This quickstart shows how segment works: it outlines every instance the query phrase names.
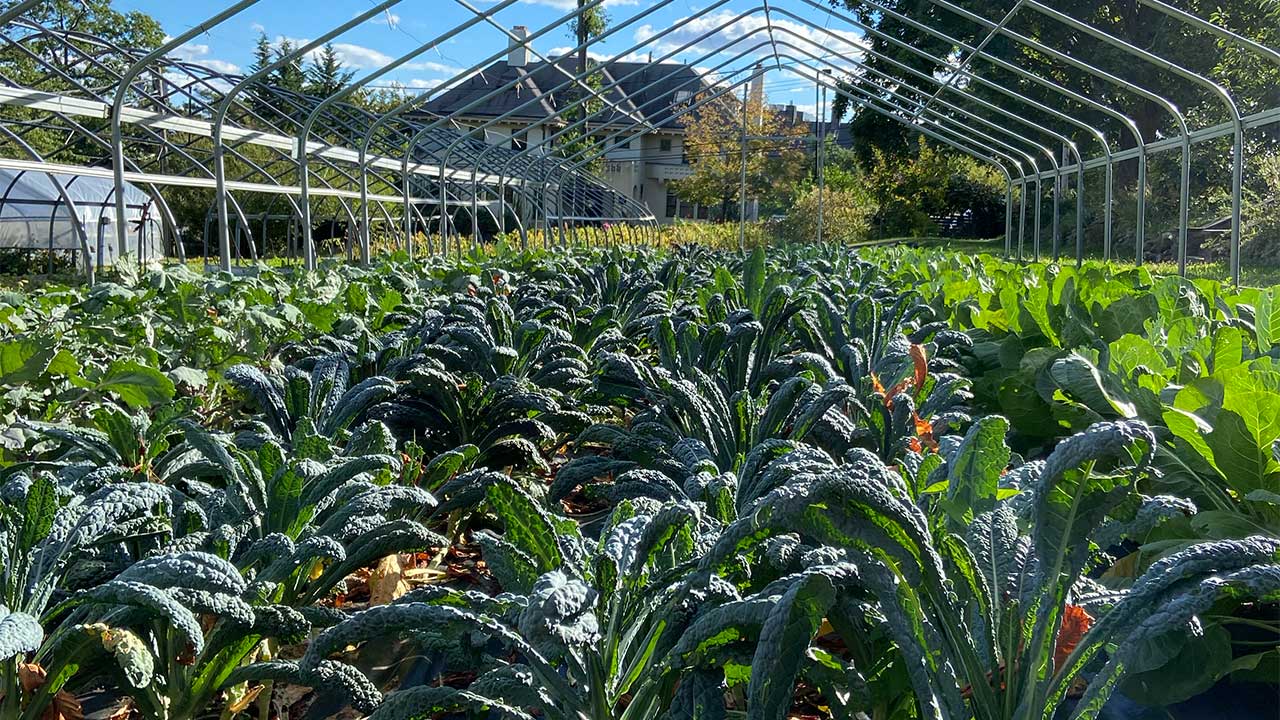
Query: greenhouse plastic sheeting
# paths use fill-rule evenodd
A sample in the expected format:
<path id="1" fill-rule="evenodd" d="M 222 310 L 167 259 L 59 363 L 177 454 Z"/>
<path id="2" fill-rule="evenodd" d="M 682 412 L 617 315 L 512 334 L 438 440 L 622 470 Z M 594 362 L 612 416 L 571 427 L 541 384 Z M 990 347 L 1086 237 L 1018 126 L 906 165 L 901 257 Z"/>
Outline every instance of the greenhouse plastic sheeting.
<path id="1" fill-rule="evenodd" d="M 0 168 L 0 248 L 23 248 L 37 250 L 80 251 L 82 246 L 68 206 L 55 183 L 61 183 L 74 205 L 83 225 L 93 263 L 104 265 L 111 264 L 124 257 L 151 259 L 163 259 L 163 247 L 160 228 L 150 196 L 132 184 L 125 183 L 128 248 L 119 248 L 114 225 L 113 181 L 109 178 L 84 175 L 40 172 Z"/>

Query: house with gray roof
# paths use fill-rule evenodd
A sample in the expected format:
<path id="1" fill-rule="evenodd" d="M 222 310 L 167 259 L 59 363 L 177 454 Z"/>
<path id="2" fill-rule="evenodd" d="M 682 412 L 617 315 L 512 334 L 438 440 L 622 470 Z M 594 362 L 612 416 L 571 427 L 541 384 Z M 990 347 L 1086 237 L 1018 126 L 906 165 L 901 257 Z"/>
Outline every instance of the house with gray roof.
<path id="1" fill-rule="evenodd" d="M 602 99 L 587 125 L 590 133 L 606 143 L 602 178 L 617 191 L 645 204 L 660 221 L 669 222 L 679 216 L 697 217 L 697 208 L 682 207 L 667 183 L 693 173 L 684 152 L 684 128 L 679 108 L 709 86 L 699 71 L 686 64 L 618 61 L 597 64 Z M 436 97 L 421 109 L 427 115 L 450 115 L 464 125 L 476 128 L 502 117 L 484 129 L 487 141 L 518 151 L 545 152 L 548 138 L 555 144 L 566 123 L 561 113 L 579 97 L 578 86 L 570 80 L 576 73 L 578 58 L 569 55 L 531 63 L 526 46 L 512 40 L 507 60 L 494 64 Z M 512 33 L 527 38 L 527 30 L 517 26 Z"/>

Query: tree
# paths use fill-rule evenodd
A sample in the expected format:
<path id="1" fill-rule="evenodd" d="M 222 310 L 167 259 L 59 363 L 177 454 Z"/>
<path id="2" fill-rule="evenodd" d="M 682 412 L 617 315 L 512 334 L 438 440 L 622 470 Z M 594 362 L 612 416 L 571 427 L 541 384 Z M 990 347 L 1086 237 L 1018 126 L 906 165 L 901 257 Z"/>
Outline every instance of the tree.
<path id="1" fill-rule="evenodd" d="M 331 44 L 326 43 L 317 57 L 306 71 L 308 82 L 306 90 L 309 94 L 324 97 L 332 95 L 348 85 L 355 72 L 345 70 L 341 60 Z"/>
<path id="2" fill-rule="evenodd" d="M 140 11 L 121 12 L 112 8 L 110 0 L 53 0 L 41 4 L 29 11 L 25 16 L 40 24 L 60 31 L 71 32 L 81 32 L 102 37 L 121 46 L 142 49 L 151 49 L 159 46 L 165 40 L 165 33 L 156 19 Z"/>
<path id="3" fill-rule="evenodd" d="M 724 95 L 684 115 L 685 132 L 685 152 L 693 169 L 693 176 L 671 182 L 676 194 L 685 202 L 721 206 L 720 218 L 728 218 L 733 204 L 740 199 L 744 127 L 742 102 Z M 758 197 L 763 203 L 782 203 L 792 196 L 808 174 L 807 126 L 789 122 L 783 114 L 771 110 L 760 97 L 747 100 L 746 152 L 748 197 Z"/>
<path id="4" fill-rule="evenodd" d="M 5 77 L 6 83 L 45 92 L 80 94 L 77 83 L 90 87 L 111 88 L 118 82 L 115 73 L 121 69 L 119 58 L 106 55 L 102 66 L 84 59 L 102 55 L 98 46 L 71 38 L 67 43 L 57 43 L 42 37 L 25 38 L 22 43 L 4 43 L 0 48 L 0 74 Z M 28 10 L 24 17 L 57 32 L 80 33 L 99 36 L 119 45 L 146 51 L 159 46 L 166 36 L 158 21 L 141 11 L 120 12 L 112 8 L 108 0 L 49 0 Z M 90 141 L 77 129 L 45 110 L 17 105 L 0 106 L 0 122 L 13 130 L 42 157 L 52 161 L 91 165 L 105 161 L 110 153 L 99 143 Z M 6 136 L 0 138 L 0 148 L 7 157 L 26 157 L 26 151 Z M 109 124 L 101 118 L 80 118 L 78 125 L 99 132 L 108 132 Z"/>
<path id="5" fill-rule="evenodd" d="M 273 50 L 270 42 L 265 33 L 260 31 L 255 43 L 255 47 L 253 53 L 254 60 L 249 69 L 251 73 L 256 73 L 261 71 L 270 65 L 273 61 Z"/>
<path id="6" fill-rule="evenodd" d="M 304 91 L 306 85 L 307 77 L 302 65 L 301 59 L 295 58 L 280 66 L 273 74 L 272 83 L 280 88 L 300 93 Z M 282 38 L 275 50 L 275 56 L 277 61 L 281 60 L 295 52 L 295 47 L 289 39 Z"/>
<path id="7" fill-rule="evenodd" d="M 934 235 L 939 231 L 933 217 L 970 211 L 978 229 L 989 229 L 1002 220 L 1004 181 L 993 168 L 918 137 L 909 155 L 890 154 L 871 147 L 872 162 L 861 170 L 856 181 L 859 189 L 877 209 L 872 224 L 872 236 L 879 237 L 916 236 Z"/>
<path id="8" fill-rule="evenodd" d="M 586 118 L 587 122 L 565 133 L 557 144 L 556 153 L 563 157 L 575 156 L 596 151 L 597 141 L 590 135 L 589 118 L 603 109 L 603 104 L 598 98 L 590 97 L 587 90 L 576 84 L 565 93 L 565 106 L 571 106 L 561 114 L 565 122 L 571 125 Z M 569 24 L 569 33 L 581 48 L 578 53 L 575 74 L 585 75 L 583 84 L 597 92 L 603 87 L 603 77 L 597 72 L 586 74 L 592 63 L 586 46 L 589 40 L 599 36 L 607 30 L 608 17 L 601 4 L 584 10 L 585 0 L 578 0 L 579 16 Z M 584 167 L 589 171 L 598 173 L 603 164 L 603 157 L 596 156 Z"/>
<path id="9" fill-rule="evenodd" d="M 1229 42 L 1222 42 L 1135 0 L 1077 0 L 1061 7 L 1072 17 L 1198 73 L 1222 79 L 1239 96 L 1245 114 L 1280 104 L 1280 70 L 1260 57 Z M 1167 98 L 1194 115 L 1195 126 L 1227 121 L 1225 105 L 1175 74 L 1026 7 L 1008 24 L 1009 30 L 1036 40 Z M 855 0 L 832 0 L 832 5 L 844 5 L 856 18 L 894 40 L 869 33 L 866 38 L 874 52 L 865 61 L 869 72 L 855 80 L 860 85 L 873 84 L 925 102 L 939 89 L 931 78 L 946 78 L 948 70 L 943 63 L 921 56 L 920 50 L 939 58 L 967 58 L 967 53 L 952 43 Z M 1171 115 L 1155 102 L 1061 62 L 1004 35 L 997 35 L 983 47 L 984 55 L 1003 60 L 1112 107 L 1135 120 L 1147 142 L 1178 131 Z M 1188 12 L 1220 22 L 1259 42 L 1274 46 L 1280 38 L 1280 7 L 1272 0 L 1188 0 L 1176 4 Z M 1026 81 L 982 58 L 970 66 L 981 75 L 1049 106 L 1059 108 L 1093 126 L 1105 128 L 1126 148 L 1135 141 L 1112 117 L 1092 107 L 1074 102 L 1050 89 Z M 1010 121 L 963 98 L 966 93 L 1021 116 L 1034 112 L 1036 119 L 1072 137 L 1084 148 L 1097 149 L 1096 141 L 1080 128 L 1055 120 L 981 83 L 971 83 L 961 92 L 948 92 L 947 99 L 999 124 Z M 942 34 L 976 47 L 990 33 L 986 27 L 922 0 L 881 0 L 887 8 L 927 24 Z M 913 153 L 912 130 L 872 112 L 856 112 L 853 131 L 861 158 L 868 159 L 868 145 L 893 154 Z M 997 23 L 1013 8 L 1015 0 L 949 0 L 955 5 Z M 851 109 L 847 98 L 838 98 L 836 105 L 841 118 Z M 903 64 L 919 72 L 918 76 L 902 69 Z M 1124 168 L 1131 173 L 1136 167 L 1131 161 Z"/>
<path id="10" fill-rule="evenodd" d="M 274 61 L 274 55 L 272 45 L 264 32 L 259 32 L 253 53 L 254 60 L 249 69 L 251 74 L 255 74 L 269 67 Z M 271 94 L 266 86 L 270 83 L 272 78 L 268 75 L 253 86 L 252 91 L 252 107 L 257 114 L 264 117 L 268 116 L 272 110 Z"/>
<path id="11" fill-rule="evenodd" d="M 589 9 L 584 9 L 587 0 L 578 0 L 577 4 L 580 14 L 570 24 L 569 28 L 570 34 L 581 48 L 578 55 L 578 74 L 585 74 L 588 68 L 589 53 L 586 46 L 589 40 L 599 37 L 607 30 L 609 18 L 602 5 L 597 5 Z"/>

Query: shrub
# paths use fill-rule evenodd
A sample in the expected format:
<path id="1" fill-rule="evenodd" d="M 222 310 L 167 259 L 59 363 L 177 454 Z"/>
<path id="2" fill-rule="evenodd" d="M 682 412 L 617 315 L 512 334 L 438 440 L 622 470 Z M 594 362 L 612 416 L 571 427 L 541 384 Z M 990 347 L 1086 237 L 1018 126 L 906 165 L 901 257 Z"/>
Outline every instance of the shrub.
<path id="1" fill-rule="evenodd" d="M 853 190 L 833 190 L 828 188 L 823 191 L 823 205 L 822 210 L 824 239 L 845 244 L 867 241 L 870 233 L 872 219 L 878 210 L 877 204 L 863 193 Z M 813 241 L 817 235 L 818 203 L 819 195 L 818 190 L 815 186 L 798 197 L 782 223 L 782 234 L 786 239 L 801 242 Z"/>
<path id="2" fill-rule="evenodd" d="M 1257 176 L 1263 185 L 1263 189 L 1247 193 L 1245 200 L 1241 255 L 1243 260 L 1257 263 L 1280 264 L 1280 153 L 1270 153 L 1257 160 Z"/>

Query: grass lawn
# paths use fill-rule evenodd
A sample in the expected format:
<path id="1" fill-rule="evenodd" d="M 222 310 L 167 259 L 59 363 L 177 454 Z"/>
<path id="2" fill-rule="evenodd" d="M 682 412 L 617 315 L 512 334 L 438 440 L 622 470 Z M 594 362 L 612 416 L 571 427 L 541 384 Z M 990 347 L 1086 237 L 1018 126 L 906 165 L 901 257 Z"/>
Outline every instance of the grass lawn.
<path id="1" fill-rule="evenodd" d="M 932 237 L 908 238 L 893 238 L 892 241 L 924 247 L 937 247 L 957 252 L 982 253 L 1000 255 L 1004 252 L 1003 237 L 987 239 L 963 239 Z M 1280 285 L 1280 266 L 1251 266 L 1245 263 L 1241 269 L 1241 284 L 1250 287 L 1271 287 Z M 1230 271 L 1227 261 L 1211 261 L 1207 262 L 1189 262 L 1187 266 L 1187 277 L 1194 279 L 1209 279 L 1230 283 Z M 1178 271 L 1177 261 L 1162 262 L 1147 262 L 1142 265 L 1156 275 L 1175 275 Z M 1118 270 L 1132 269 L 1136 264 L 1131 260 L 1113 260 L 1109 264 Z M 1101 263 L 1100 253 L 1086 253 L 1085 262 Z M 1062 263 L 1074 262 L 1074 258 L 1063 256 Z"/>

